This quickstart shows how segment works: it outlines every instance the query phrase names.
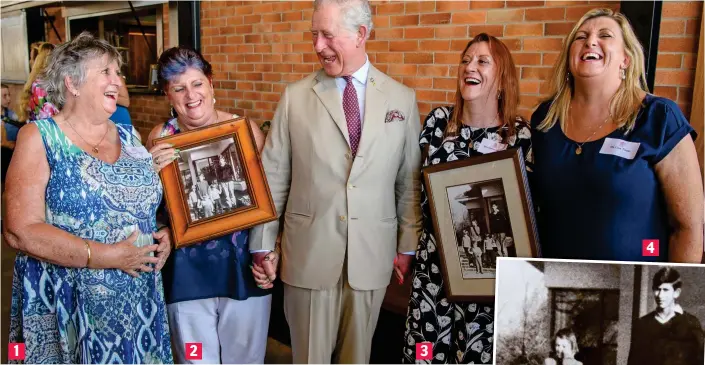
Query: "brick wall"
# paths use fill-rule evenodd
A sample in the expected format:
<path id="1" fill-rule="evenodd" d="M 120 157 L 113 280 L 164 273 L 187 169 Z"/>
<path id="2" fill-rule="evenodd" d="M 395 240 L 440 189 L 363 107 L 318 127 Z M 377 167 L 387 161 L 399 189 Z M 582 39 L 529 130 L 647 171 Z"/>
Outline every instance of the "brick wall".
<path id="1" fill-rule="evenodd" d="M 657 68 L 654 93 L 671 99 L 677 102 L 686 116 L 690 116 L 695 73 L 697 64 L 698 44 L 703 42 L 699 38 L 703 5 L 703 1 L 685 2 L 667 2 L 663 3 L 657 64 Z"/>

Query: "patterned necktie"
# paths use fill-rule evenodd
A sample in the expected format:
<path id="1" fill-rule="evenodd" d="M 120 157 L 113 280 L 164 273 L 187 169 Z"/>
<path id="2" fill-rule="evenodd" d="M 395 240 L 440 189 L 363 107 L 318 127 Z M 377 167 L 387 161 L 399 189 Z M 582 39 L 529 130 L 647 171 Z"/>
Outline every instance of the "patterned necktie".
<path id="1" fill-rule="evenodd" d="M 346 86 L 343 95 L 343 108 L 346 118 L 350 141 L 350 146 L 354 157 L 356 155 L 361 135 L 361 122 L 359 106 L 356 90 L 352 82 L 352 76 L 343 76 L 346 82 Z"/>

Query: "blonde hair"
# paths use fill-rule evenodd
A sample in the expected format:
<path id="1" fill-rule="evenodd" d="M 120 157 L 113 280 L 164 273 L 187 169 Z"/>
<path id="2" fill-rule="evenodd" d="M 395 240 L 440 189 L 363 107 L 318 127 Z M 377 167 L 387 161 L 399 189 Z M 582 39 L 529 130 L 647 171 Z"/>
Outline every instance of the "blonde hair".
<path id="1" fill-rule="evenodd" d="M 610 101 L 609 112 L 613 122 L 627 133 L 633 129 L 636 119 L 641 108 L 643 91 L 649 92 L 646 81 L 644 65 L 644 51 L 627 18 L 622 14 L 609 9 L 594 9 L 587 12 L 576 24 L 566 39 L 562 50 L 553 68 L 551 78 L 549 82 L 549 98 L 545 101 L 553 101 L 544 120 L 539 124 L 538 129 L 542 131 L 546 131 L 554 126 L 557 120 L 564 130 L 574 90 L 573 79 L 570 75 L 568 66 L 570 47 L 573 42 L 580 27 L 587 21 L 594 18 L 605 17 L 612 19 L 619 25 L 622 33 L 625 51 L 630 61 L 625 70 L 626 77 Z"/>
<path id="2" fill-rule="evenodd" d="M 42 43 L 34 43 L 31 50 L 31 57 L 33 61 L 30 74 L 23 88 L 20 98 L 20 106 L 18 112 L 18 119 L 23 122 L 27 120 L 28 116 L 28 108 L 29 102 L 32 96 L 32 85 L 39 75 L 45 68 L 50 55 L 54 48 L 54 44 L 41 42 Z"/>

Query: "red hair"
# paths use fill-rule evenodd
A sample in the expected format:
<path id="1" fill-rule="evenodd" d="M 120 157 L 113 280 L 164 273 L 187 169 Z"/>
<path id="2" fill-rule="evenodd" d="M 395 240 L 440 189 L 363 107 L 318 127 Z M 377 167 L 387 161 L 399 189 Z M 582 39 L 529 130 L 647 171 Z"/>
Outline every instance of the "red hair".
<path id="1" fill-rule="evenodd" d="M 516 67 L 510 52 L 504 43 L 495 37 L 484 33 L 480 33 L 473 38 L 467 45 L 461 54 L 461 60 L 469 48 L 474 44 L 483 42 L 487 43 L 493 60 L 497 66 L 497 71 L 498 87 L 500 98 L 498 102 L 498 115 L 503 127 L 507 127 L 506 132 L 502 137 L 504 143 L 510 137 L 516 134 L 516 128 L 515 124 L 517 121 L 526 122 L 518 113 L 519 97 L 520 93 Z M 462 121 L 463 109 L 465 105 L 460 89 L 460 85 L 456 85 L 456 90 L 455 103 L 453 111 L 445 132 L 445 136 L 457 136 L 458 132 L 464 123 Z"/>

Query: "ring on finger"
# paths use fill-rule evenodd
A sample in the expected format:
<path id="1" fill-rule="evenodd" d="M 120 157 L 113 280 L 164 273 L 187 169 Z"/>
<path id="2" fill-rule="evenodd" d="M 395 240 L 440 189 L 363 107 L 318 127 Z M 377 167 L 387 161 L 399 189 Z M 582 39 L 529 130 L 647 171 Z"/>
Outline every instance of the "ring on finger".
<path id="1" fill-rule="evenodd" d="M 154 160 L 155 164 L 158 165 L 159 163 L 159 157 L 156 157 Z"/>

